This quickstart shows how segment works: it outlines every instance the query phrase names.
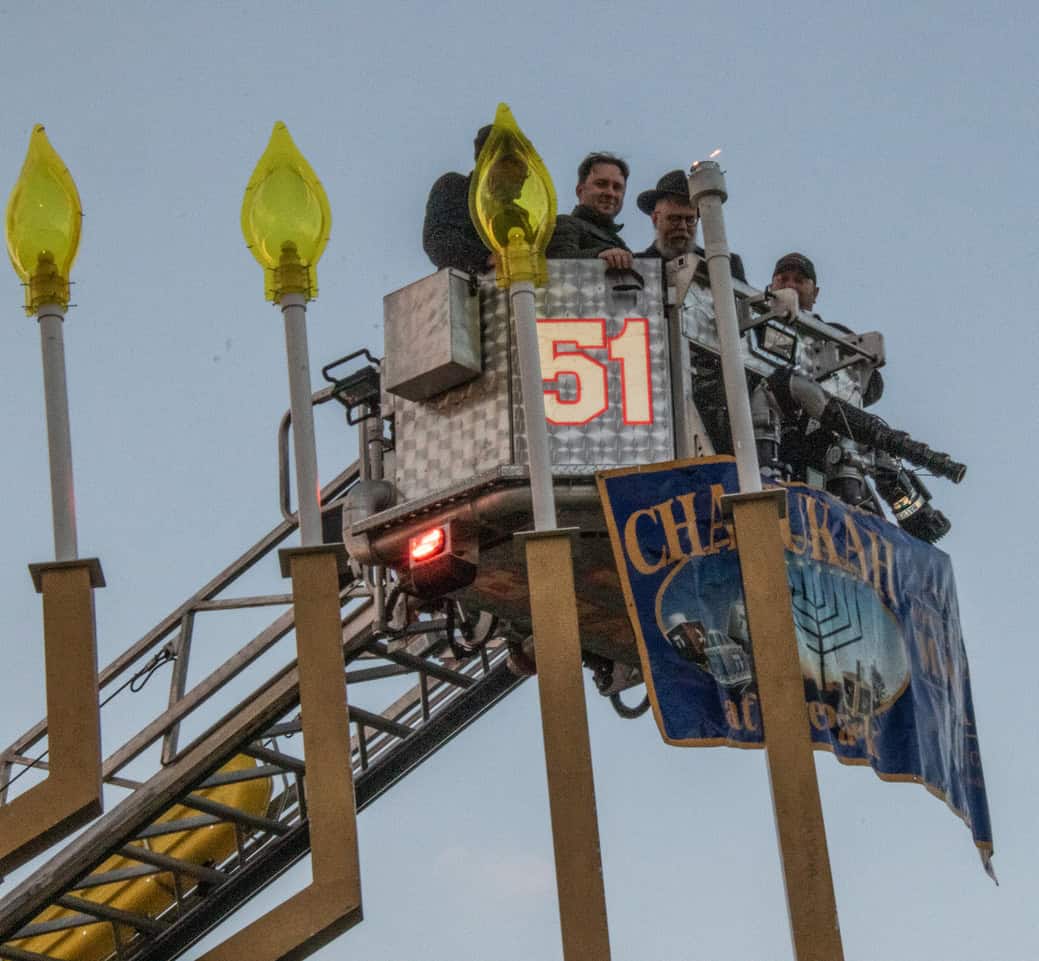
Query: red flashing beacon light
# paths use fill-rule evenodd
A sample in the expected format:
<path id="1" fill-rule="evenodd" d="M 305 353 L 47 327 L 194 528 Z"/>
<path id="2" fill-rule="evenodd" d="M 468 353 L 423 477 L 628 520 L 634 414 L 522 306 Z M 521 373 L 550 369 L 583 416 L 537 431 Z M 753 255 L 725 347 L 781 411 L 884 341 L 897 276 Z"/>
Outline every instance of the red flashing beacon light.
<path id="1" fill-rule="evenodd" d="M 438 526 L 427 529 L 408 539 L 406 590 L 420 597 L 431 598 L 440 597 L 468 586 L 475 580 L 479 553 L 477 539 L 465 527 L 451 519 Z"/>
<path id="2" fill-rule="evenodd" d="M 447 541 L 446 534 L 443 527 L 436 527 L 409 539 L 409 555 L 412 563 L 420 563 L 428 560 L 443 552 Z"/>

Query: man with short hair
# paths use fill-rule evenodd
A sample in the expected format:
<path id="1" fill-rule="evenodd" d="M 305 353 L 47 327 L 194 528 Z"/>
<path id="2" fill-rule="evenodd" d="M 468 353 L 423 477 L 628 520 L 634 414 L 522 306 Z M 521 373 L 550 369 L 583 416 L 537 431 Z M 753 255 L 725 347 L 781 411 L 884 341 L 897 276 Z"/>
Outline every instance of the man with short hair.
<path id="1" fill-rule="evenodd" d="M 472 273 L 481 273 L 494 267 L 493 256 L 481 240 L 470 218 L 468 197 L 472 172 L 466 176 L 454 171 L 441 176 L 431 188 L 427 202 L 423 230 L 423 248 L 437 269 L 452 267 Z M 478 156 L 492 129 L 490 124 L 479 129 L 474 141 L 474 160 Z"/>
<path id="2" fill-rule="evenodd" d="M 585 157 L 579 166 L 576 193 L 579 202 L 569 215 L 558 215 L 555 230 L 546 252 L 548 258 L 598 258 L 603 260 L 610 269 L 631 269 L 632 253 L 618 232 L 624 227 L 615 220 L 622 207 L 629 174 L 628 164 L 621 158 L 607 152 L 594 152 Z"/>
<path id="3" fill-rule="evenodd" d="M 687 253 L 695 253 L 703 257 L 704 251 L 694 243 L 699 213 L 690 203 L 687 178 L 683 170 L 674 170 L 661 177 L 655 190 L 642 191 L 637 200 L 638 208 L 651 217 L 655 233 L 654 243 L 636 256 L 669 260 Z M 730 259 L 732 276 L 746 284 L 746 277 L 742 261 L 738 254 L 732 253 Z"/>

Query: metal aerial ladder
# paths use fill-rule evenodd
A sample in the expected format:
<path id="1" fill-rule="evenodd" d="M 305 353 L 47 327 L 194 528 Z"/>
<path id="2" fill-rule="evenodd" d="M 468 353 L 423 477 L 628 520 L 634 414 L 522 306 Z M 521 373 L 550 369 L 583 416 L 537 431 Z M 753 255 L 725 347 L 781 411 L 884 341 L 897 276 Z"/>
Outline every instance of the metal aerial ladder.
<path id="1" fill-rule="evenodd" d="M 331 387 L 313 396 L 314 404 L 336 399 L 360 434 L 360 458 L 322 490 L 324 540 L 337 543 L 346 531 L 349 568 L 340 578 L 342 640 L 352 733 L 351 753 L 357 808 L 363 809 L 522 682 L 511 668 L 533 669 L 528 573 L 514 555 L 513 534 L 530 528 L 531 500 L 508 298 L 487 278 L 482 287 L 456 271 L 443 270 L 388 297 L 385 361 L 360 351 L 323 368 Z M 330 771 L 302 752 L 299 677 L 291 643 L 295 625 L 290 593 L 233 594 L 229 591 L 298 528 L 288 502 L 288 423 L 279 433 L 282 521 L 99 673 L 102 703 L 127 689 L 140 688 L 162 666 L 172 667 L 168 697 L 140 716 L 148 720 L 102 761 L 107 811 L 26 878 L 0 885 L 0 957 L 20 961 L 130 961 L 175 958 L 308 852 L 307 772 Z M 691 255 L 669 263 L 640 261 L 643 287 L 606 284 L 598 261 L 557 261 L 545 311 L 568 319 L 564 333 L 545 330 L 548 348 L 590 336 L 600 359 L 583 358 L 602 391 L 590 409 L 568 410 L 583 394 L 575 387 L 556 412 L 554 494 L 564 526 L 580 530 L 580 645 L 598 686 L 624 718 L 638 716 L 649 704 L 628 710 L 617 695 L 642 679 L 593 475 L 604 466 L 629 466 L 712 452 L 718 345 L 710 293 L 696 281 L 701 260 Z M 833 388 L 839 423 L 868 416 L 836 395 L 857 399 L 883 356 L 879 342 L 845 337 L 810 315 L 789 316 L 759 291 L 741 291 L 749 332 L 746 366 L 764 379 L 797 358 Z M 0 806 L 7 804 L 10 784 L 46 769 L 47 722 L 42 720 L 0 754 Z M 203 619 L 252 618 L 247 641 L 236 648 L 221 637 L 224 660 L 189 687 L 188 665 L 213 649 L 193 642 Z M 427 565 L 412 554 L 412 536 L 439 532 L 443 552 Z M 610 345 L 622 340 L 641 359 L 630 378 Z M 181 841 L 217 834 L 226 841 L 186 855 Z M 228 794 L 259 782 L 250 806 L 227 801 Z M 341 378 L 332 371 L 364 354 L 370 365 Z M 164 896 L 119 897 L 125 885 L 161 889 Z M 72 936 L 95 945 L 90 953 L 58 943 Z M 255 633 L 266 607 L 283 610 Z M 629 404 L 644 406 L 645 418 L 627 416 Z M 905 446 L 909 436 L 887 431 Z"/>
<path id="2" fill-rule="evenodd" d="M 0 887 L 0 958 L 31 961 L 78 957 L 67 945 L 70 932 L 95 944 L 91 957 L 157 961 L 176 957 L 308 853 L 307 767 L 300 731 L 299 682 L 294 657 L 283 643 L 295 628 L 290 594 L 231 596 L 227 589 L 295 532 L 296 520 L 291 514 L 99 673 L 100 695 L 139 685 L 167 662 L 172 662 L 169 700 L 162 709 L 102 762 L 106 794 L 129 792 L 100 817 L 17 884 Z M 452 618 L 421 620 L 405 632 L 388 630 L 380 593 L 364 572 L 341 578 L 342 635 L 352 732 L 352 762 L 358 811 L 366 807 L 511 691 L 524 679 L 508 669 L 508 647 L 489 630 L 481 643 L 463 650 L 455 642 Z M 197 617 L 205 613 L 270 607 L 288 608 L 189 689 L 187 667 Z M 19 776 L 46 769 L 46 719 L 35 725 L 0 754 L 0 803 L 7 803 L 9 788 Z M 213 826 L 234 841 L 205 861 L 181 857 L 156 839 L 185 837 Z M 167 894 L 165 907 L 137 910 L 90 893 L 112 890 L 141 881 L 160 886 Z M 213 798 L 225 786 L 264 780 L 270 785 L 269 802 L 258 813 Z M 344 497 L 362 473 L 355 462 L 322 491 L 326 528 L 336 527 Z M 284 653 L 277 667 L 264 670 L 258 661 L 280 650 Z M 201 730 L 182 745 L 182 727 Z"/>

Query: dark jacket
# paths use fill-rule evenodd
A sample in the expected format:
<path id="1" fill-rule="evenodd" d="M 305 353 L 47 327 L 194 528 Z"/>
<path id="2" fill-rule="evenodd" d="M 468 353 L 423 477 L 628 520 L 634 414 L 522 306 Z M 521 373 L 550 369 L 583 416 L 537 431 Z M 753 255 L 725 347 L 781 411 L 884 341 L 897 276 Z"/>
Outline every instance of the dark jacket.
<path id="1" fill-rule="evenodd" d="M 732 276 L 743 283 L 747 283 L 744 267 L 741 257 L 735 253 L 730 253 L 730 261 Z M 662 254 L 657 248 L 655 242 L 645 250 L 635 255 L 641 258 L 658 258 L 662 259 Z M 704 255 L 704 249 L 698 246 L 694 246 L 693 252 L 702 258 Z"/>
<path id="2" fill-rule="evenodd" d="M 556 226 L 546 252 L 547 258 L 595 258 L 603 251 L 613 248 L 630 249 L 619 235 L 623 225 L 615 223 L 583 205 L 577 205 L 569 215 L 558 215 Z"/>
<path id="3" fill-rule="evenodd" d="M 427 202 L 423 230 L 423 249 L 437 268 L 452 267 L 472 273 L 481 273 L 487 270 L 488 250 L 484 245 L 470 219 L 468 198 L 471 175 L 450 172 L 441 176 L 431 188 Z"/>

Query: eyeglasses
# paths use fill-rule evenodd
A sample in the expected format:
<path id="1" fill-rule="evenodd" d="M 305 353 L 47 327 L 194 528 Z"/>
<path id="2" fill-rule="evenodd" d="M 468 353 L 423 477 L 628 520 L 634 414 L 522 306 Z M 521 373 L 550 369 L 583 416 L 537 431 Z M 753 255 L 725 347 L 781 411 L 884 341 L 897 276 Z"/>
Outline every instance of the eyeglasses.
<path id="1" fill-rule="evenodd" d="M 695 214 L 687 216 L 674 214 L 667 214 L 664 219 L 669 227 L 677 227 L 683 224 L 690 229 L 695 229 L 698 222 L 698 218 Z"/>

